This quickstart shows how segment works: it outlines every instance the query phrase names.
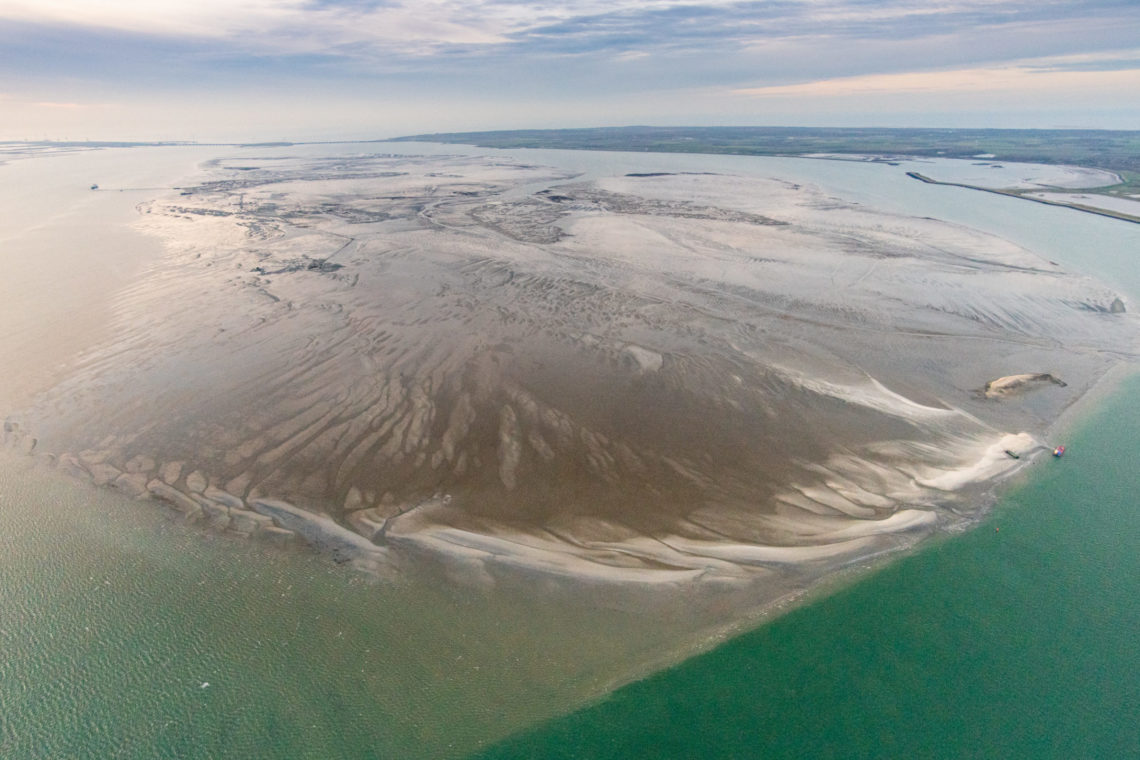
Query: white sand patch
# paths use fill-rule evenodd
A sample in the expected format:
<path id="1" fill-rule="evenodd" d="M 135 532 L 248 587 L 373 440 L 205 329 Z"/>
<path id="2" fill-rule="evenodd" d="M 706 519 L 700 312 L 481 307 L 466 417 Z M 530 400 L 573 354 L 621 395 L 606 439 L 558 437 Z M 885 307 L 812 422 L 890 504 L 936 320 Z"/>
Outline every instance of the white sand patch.
<path id="1" fill-rule="evenodd" d="M 1024 373 L 1002 377 L 987 383 L 986 396 L 995 396 L 1000 395 L 1014 388 L 1020 387 L 1026 383 L 1034 380 L 1038 375 L 1031 373 Z"/>
<path id="2" fill-rule="evenodd" d="M 987 398 L 998 399 L 1041 387 L 1050 384 L 1065 387 L 1064 382 L 1047 373 L 1022 373 L 998 378 L 987 383 L 982 394 Z"/>
<path id="3" fill-rule="evenodd" d="M 972 463 L 964 467 L 939 473 L 916 479 L 917 483 L 923 487 L 946 491 L 955 491 L 968 485 L 987 481 L 1013 469 L 1016 463 L 1006 452 L 1011 451 L 1020 456 L 1042 446 L 1035 438 L 1027 433 L 1004 435 L 1000 440 L 981 449 L 979 457 Z"/>
<path id="4" fill-rule="evenodd" d="M 352 561 L 364 570 L 379 571 L 387 564 L 387 550 L 371 542 L 327 517 L 280 500 L 268 499 L 253 499 L 251 505 L 256 512 L 269 517 L 280 526 L 294 531 L 304 537 L 310 544 Z"/>
<path id="5" fill-rule="evenodd" d="M 663 362 L 663 358 L 661 354 L 636 345 L 630 344 L 625 347 L 625 351 L 634 358 L 642 372 L 655 372 L 661 369 Z"/>
<path id="6" fill-rule="evenodd" d="M 393 544 L 411 546 L 436 554 L 481 560 L 484 565 L 592 582 L 624 584 L 672 585 L 694 581 L 706 572 L 705 568 L 680 568 L 672 569 L 631 565 L 613 561 L 608 552 L 569 551 L 567 545 L 560 542 L 540 540 L 525 534 L 516 534 L 509 537 L 473 532 L 447 527 L 433 527 L 409 533 L 389 534 Z"/>
<path id="7" fill-rule="evenodd" d="M 820 394 L 858 405 L 894 416 L 911 419 L 945 418 L 962 414 L 957 410 L 927 406 L 916 402 L 891 390 L 872 377 L 867 378 L 867 383 L 862 385 L 845 385 L 807 376 L 803 373 L 785 368 L 776 368 L 783 374 L 798 385 Z"/>
<path id="8" fill-rule="evenodd" d="M 757 518 L 757 522 L 762 523 L 777 534 L 783 536 L 788 545 L 812 546 L 880 535 L 932 528 L 939 520 L 938 514 L 931 510 L 903 509 L 882 519 L 870 520 L 853 520 L 848 518 L 813 515 L 765 515 Z"/>
<path id="9" fill-rule="evenodd" d="M 676 536 L 668 536 L 660 539 L 663 543 L 680 551 L 702 557 L 711 557 L 742 565 L 790 564 L 795 565 L 823 560 L 831 560 L 861 554 L 871 547 L 874 538 L 867 536 L 811 546 L 769 546 L 723 542 L 703 541 Z"/>

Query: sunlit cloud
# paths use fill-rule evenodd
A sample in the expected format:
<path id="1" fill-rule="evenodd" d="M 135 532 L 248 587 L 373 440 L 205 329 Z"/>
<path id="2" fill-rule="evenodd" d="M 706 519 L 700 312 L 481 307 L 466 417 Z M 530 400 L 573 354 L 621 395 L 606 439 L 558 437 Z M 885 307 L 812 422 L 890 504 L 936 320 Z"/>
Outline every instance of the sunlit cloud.
<path id="1" fill-rule="evenodd" d="M 853 0 L 585 0 L 551 1 L 481 0 L 97 0 L 0 0 L 0 21 L 94 29 L 189 40 L 226 42 L 238 49 L 281 54 L 385 52 L 425 52 L 448 46 L 545 48 L 551 51 L 571 41 L 584 48 L 626 47 L 633 40 L 668 49 L 714 47 L 721 53 L 735 46 L 745 48 L 775 39 L 820 38 L 913 38 L 985 26 L 1061 18 L 1095 18 L 1102 10 L 1122 7 L 1113 0 L 956 0 L 948 3 L 925 0 L 883 0 L 875 4 Z"/>
<path id="2" fill-rule="evenodd" d="M 82 0 L 38 0 L 29 3 L 0 0 L 0 18 L 39 24 L 54 24 L 190 40 L 225 41 L 252 51 L 300 54 L 316 51 L 334 51 L 362 44 L 402 49 L 412 44 L 484 44 L 505 42 L 502 32 L 510 28 L 502 16 L 482 18 L 467 11 L 457 2 L 427 2 L 365 6 L 358 4 L 342 6 L 317 4 L 303 0 L 214 0 L 151 2 L 136 0 L 109 0 L 105 2 L 86 2 Z"/>
<path id="3" fill-rule="evenodd" d="M 1110 71 L 1140 69 L 1140 48 L 1118 51 L 1111 51 L 1050 57 L 1029 62 L 1026 65 L 1034 69 L 1044 71 Z"/>
<path id="4" fill-rule="evenodd" d="M 789 97 L 820 98 L 861 95 L 893 95 L 973 92 L 977 93 L 1082 90 L 1140 91 L 1140 60 L 1126 56 L 1101 56 L 1085 55 L 1024 62 L 1014 65 L 976 67 L 937 71 L 917 71 L 830 78 L 793 84 L 737 88 L 732 90 L 733 94 L 754 97 Z M 1118 67 L 1112 63 L 1127 64 Z"/>
<path id="5" fill-rule="evenodd" d="M 614 56 L 614 60 L 619 61 L 632 61 L 639 60 L 651 57 L 651 54 L 645 51 L 639 50 L 629 50 L 627 51 L 623 51 Z"/>
<path id="6" fill-rule="evenodd" d="M 529 30 L 581 18 L 596 18 L 604 15 L 649 13 L 676 7 L 688 7 L 691 3 L 663 0 L 637 1 L 519 2 L 427 0 L 380 2 L 316 2 L 309 0 L 100 0 L 0 0 L 0 19 L 41 24 L 58 24 L 178 38 L 231 41 L 237 45 L 286 53 L 345 50 L 361 46 L 377 49 L 403 50 L 412 43 L 440 45 L 494 45 L 511 43 Z M 733 2 L 711 2 L 703 7 L 729 7 Z"/>

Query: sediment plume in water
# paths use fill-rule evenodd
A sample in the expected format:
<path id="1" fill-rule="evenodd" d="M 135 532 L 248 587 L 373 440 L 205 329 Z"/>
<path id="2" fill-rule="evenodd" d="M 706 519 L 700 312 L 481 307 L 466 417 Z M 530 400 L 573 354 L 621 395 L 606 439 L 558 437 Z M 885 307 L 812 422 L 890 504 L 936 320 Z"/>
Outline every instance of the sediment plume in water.
<path id="1" fill-rule="evenodd" d="M 936 528 L 969 519 L 973 485 L 995 479 L 1015 464 L 1007 452 L 1032 453 L 1053 419 L 1136 346 L 1135 322 L 1108 288 L 1065 271 L 1006 241 L 939 221 L 878 212 L 778 178 L 666 173 L 586 178 L 555 168 L 477 157 L 380 156 L 219 160 L 207 167 L 214 179 L 140 206 L 140 227 L 165 241 L 166 255 L 118 297 L 115 338 L 91 350 L 69 377 L 7 423 L 10 445 L 53 452 L 59 466 L 135 495 L 157 497 L 216 528 L 288 542 L 295 533 L 376 569 L 400 553 L 437 559 L 469 581 L 484 582 L 523 572 L 581 582 L 648 584 L 732 583 L 813 573 L 896 547 Z M 1034 380 L 1034 393 L 994 393 L 1010 377 Z"/>

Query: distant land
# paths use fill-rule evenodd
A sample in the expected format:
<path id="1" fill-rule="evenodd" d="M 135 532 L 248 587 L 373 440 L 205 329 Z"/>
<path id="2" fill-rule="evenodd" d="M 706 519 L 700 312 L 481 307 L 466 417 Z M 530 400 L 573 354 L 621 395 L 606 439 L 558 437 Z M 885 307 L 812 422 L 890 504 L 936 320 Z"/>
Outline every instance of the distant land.
<path id="1" fill-rule="evenodd" d="M 634 126 L 572 129 L 524 130 L 425 134 L 395 138 L 399 141 L 425 141 L 473 144 L 480 147 L 609 150 L 787 156 L 819 153 L 884 154 L 955 158 L 983 157 L 1013 162 L 1074 164 L 1117 171 L 1128 181 L 1140 178 L 1140 131 L 1038 129 L 831 128 L 799 127 L 668 127 Z"/>
<path id="2" fill-rule="evenodd" d="M 426 141 L 505 149 L 524 148 L 788 156 L 815 154 L 905 155 L 909 156 L 968 159 L 975 158 L 1024 163 L 1073 164 L 1118 172 L 1126 182 L 1140 183 L 1140 130 L 892 128 L 816 127 L 685 127 L 629 126 L 562 129 L 482 131 L 421 134 L 370 140 L 285 141 L 200 143 L 193 141 L 0 141 L 0 145 L 53 149 L 228 145 L 243 147 L 286 147 L 290 145 Z"/>

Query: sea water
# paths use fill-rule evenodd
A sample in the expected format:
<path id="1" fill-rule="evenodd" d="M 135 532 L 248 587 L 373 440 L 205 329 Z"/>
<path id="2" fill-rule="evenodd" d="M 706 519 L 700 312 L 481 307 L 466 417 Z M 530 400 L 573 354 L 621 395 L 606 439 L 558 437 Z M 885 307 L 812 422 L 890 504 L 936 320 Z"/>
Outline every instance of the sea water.
<path id="1" fill-rule="evenodd" d="M 618 692 L 595 707 L 527 734 L 530 726 L 600 697 L 680 646 L 704 647 L 688 628 L 665 619 L 466 591 L 423 579 L 378 586 L 307 552 L 273 552 L 208 536 L 172 521 L 160 510 L 59 478 L 24 459 L 0 459 L 0 757 L 460 757 L 514 731 L 519 738 L 492 751 L 491 756 L 686 757 L 1040 756 L 1042 746 L 1068 749 L 1058 756 L 1126 756 L 1135 739 L 1137 663 L 1127 635 L 1136 624 L 1136 518 L 1132 467 L 1138 447 L 1132 382 L 1074 434 L 1065 460 L 1041 462 L 978 531 L 933 545 L 842 592 L 794 612 L 699 659 Z M 9 403 L 52 375 L 70 352 L 42 339 L 75 324 L 78 345 L 95 341 L 110 293 L 155 251 L 123 227 L 135 204 L 204 157 L 198 148 L 56 156 L 49 172 L 35 169 L 36 158 L 4 166 L 6 195 L 38 223 L 0 230 L 7 272 L 4 350 L 9 375 L 0 398 Z M 942 218 L 1006 236 L 1073 269 L 1091 272 L 1131 294 L 1140 293 L 1131 256 L 1140 250 L 1140 227 L 961 189 L 924 185 L 905 178 L 906 167 L 785 159 L 518 151 L 508 155 L 590 171 L 739 171 L 814 182 L 844 197 L 894 211 Z M 337 147 L 345 152 L 471 150 L 402 145 Z M 89 191 L 86 184 L 109 177 L 119 186 L 113 196 Z M 51 265 L 83 277 L 52 277 Z M 48 300 L 27 296 L 48 287 Z"/>
<path id="2" fill-rule="evenodd" d="M 667 621 L 651 626 L 635 614 L 615 610 L 586 612 L 555 600 L 525 599 L 408 578 L 400 582 L 376 582 L 304 549 L 287 552 L 208 534 L 172 519 L 166 512 L 65 478 L 6 453 L 0 463 L 0 758 L 437 758 L 461 755 L 490 740 L 597 696 L 675 643 L 677 632 Z"/>

